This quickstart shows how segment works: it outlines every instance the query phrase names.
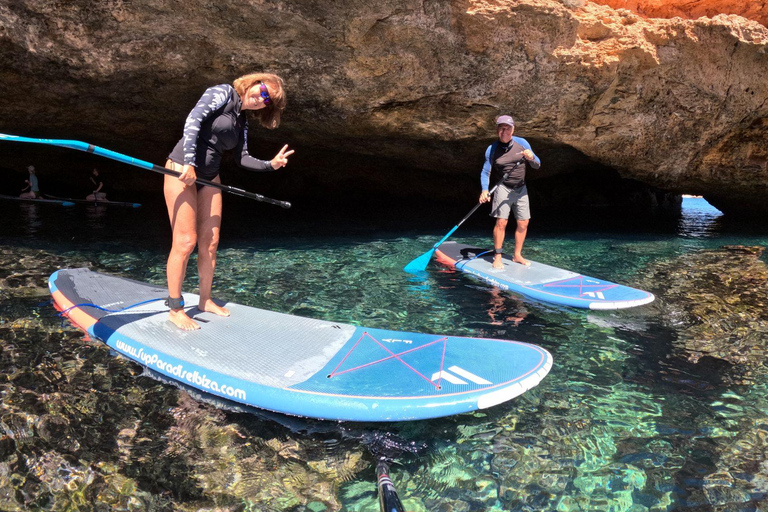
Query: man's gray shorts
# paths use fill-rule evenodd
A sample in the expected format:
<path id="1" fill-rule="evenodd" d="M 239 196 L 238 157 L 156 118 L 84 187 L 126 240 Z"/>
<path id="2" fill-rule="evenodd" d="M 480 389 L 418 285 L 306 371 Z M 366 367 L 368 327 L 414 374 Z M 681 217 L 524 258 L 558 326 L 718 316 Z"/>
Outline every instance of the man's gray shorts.
<path id="1" fill-rule="evenodd" d="M 517 220 L 529 220 L 531 217 L 529 203 L 529 198 L 526 185 L 516 189 L 510 188 L 504 185 L 500 185 L 494 193 L 491 211 L 491 216 L 497 218 L 508 219 L 512 210 Z"/>

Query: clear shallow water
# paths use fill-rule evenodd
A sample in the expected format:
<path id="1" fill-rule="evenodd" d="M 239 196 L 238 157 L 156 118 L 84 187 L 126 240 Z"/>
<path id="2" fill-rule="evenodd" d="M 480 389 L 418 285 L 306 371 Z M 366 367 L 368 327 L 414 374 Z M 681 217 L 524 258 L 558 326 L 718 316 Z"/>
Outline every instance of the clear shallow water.
<path id="1" fill-rule="evenodd" d="M 217 467 L 224 494 L 254 510 L 331 510 L 334 502 L 351 511 L 377 511 L 373 466 L 327 476 L 323 463 L 373 457 L 364 438 L 372 432 L 392 434 L 425 447 L 417 456 L 405 455 L 392 467 L 392 477 L 408 510 L 603 510 L 607 511 L 688 510 L 752 510 L 768 496 L 768 469 L 764 465 L 768 427 L 768 379 L 759 374 L 749 386 L 724 386 L 712 369 L 669 356 L 677 333 L 664 326 L 655 305 L 615 312 L 589 312 L 538 303 L 510 295 L 433 264 L 423 276 L 404 275 L 401 268 L 441 238 L 463 214 L 412 230 L 395 229 L 390 221 L 375 225 L 356 220 L 280 222 L 273 212 L 247 209 L 226 216 L 215 284 L 216 296 L 239 303 L 299 315 L 391 329 L 505 338 L 540 344 L 554 355 L 555 365 L 546 380 L 520 398 L 487 411 L 422 422 L 360 426 L 273 417 L 254 423 L 238 419 L 241 436 L 259 438 L 265 429 L 276 430 L 282 441 L 317 448 L 304 460 L 277 458 L 273 470 L 290 473 L 300 466 L 334 483 L 324 491 L 334 499 L 295 500 L 295 487 L 312 486 L 312 482 L 285 480 L 269 489 L 270 503 L 264 505 L 263 475 L 230 462 Z M 643 281 L 653 264 L 701 249 L 729 244 L 766 245 L 768 236 L 723 224 L 719 212 L 699 200 L 686 200 L 681 218 L 565 229 L 557 222 L 532 223 L 525 255 L 531 259 L 630 285 Z M 156 207 L 137 210 L 54 209 L 32 205 L 2 207 L 7 220 L 0 243 L 53 252 L 68 260 L 90 260 L 102 269 L 136 279 L 162 283 L 169 233 L 163 211 Z M 466 243 L 488 245 L 490 221 L 480 218 L 451 237 Z M 57 322 L 49 305 L 23 303 L 51 322 Z M 202 502 L 211 506 L 218 498 L 202 490 Z M 649 291 L 663 298 L 664 282 Z M 191 270 L 187 290 L 197 286 Z M 184 427 L 192 431 L 201 427 L 189 422 Z M 197 470 L 204 472 L 205 461 L 199 460 Z"/>

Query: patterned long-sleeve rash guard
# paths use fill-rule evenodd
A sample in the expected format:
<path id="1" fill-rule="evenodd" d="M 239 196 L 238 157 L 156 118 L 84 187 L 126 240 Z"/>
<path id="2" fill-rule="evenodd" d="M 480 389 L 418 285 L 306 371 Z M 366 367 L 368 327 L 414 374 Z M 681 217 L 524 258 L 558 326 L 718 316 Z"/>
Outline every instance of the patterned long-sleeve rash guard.
<path id="1" fill-rule="evenodd" d="M 207 89 L 188 116 L 184 128 L 183 135 L 169 156 L 170 160 L 180 164 L 194 166 L 198 177 L 210 180 L 217 176 L 224 151 L 235 149 L 235 161 L 241 167 L 255 171 L 273 171 L 270 161 L 257 159 L 248 154 L 247 139 L 248 123 L 244 112 L 241 112 L 242 100 L 230 84 L 221 84 Z"/>

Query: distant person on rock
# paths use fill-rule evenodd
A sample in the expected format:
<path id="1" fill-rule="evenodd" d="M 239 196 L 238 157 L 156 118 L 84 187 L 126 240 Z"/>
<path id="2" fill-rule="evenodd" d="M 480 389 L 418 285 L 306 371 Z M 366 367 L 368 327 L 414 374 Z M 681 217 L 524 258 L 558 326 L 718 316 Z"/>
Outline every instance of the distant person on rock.
<path id="1" fill-rule="evenodd" d="M 196 245 L 198 249 L 199 309 L 222 316 L 229 316 L 229 310 L 215 303 L 211 297 L 211 293 L 222 214 L 222 192 L 214 187 L 196 185 L 195 180 L 199 178 L 220 183 L 219 170 L 224 151 L 234 150 L 234 160 L 241 167 L 254 171 L 273 171 L 287 165 L 288 157 L 295 152 L 285 145 L 272 160 L 258 160 L 248 153 L 248 124 L 245 111 L 252 110 L 261 125 L 268 129 L 277 128 L 287 101 L 282 79 L 274 74 L 255 73 L 242 76 L 234 81 L 233 85 L 223 84 L 208 88 L 187 117 L 182 137 L 168 157 L 165 167 L 181 173 L 179 177 L 165 175 L 164 193 L 173 234 L 172 248 L 167 263 L 167 275 L 169 296 L 166 303 L 170 309 L 169 320 L 182 330 L 195 330 L 201 327 L 185 313 L 182 295 L 182 286 L 189 258 Z"/>
<path id="2" fill-rule="evenodd" d="M 29 165 L 27 169 L 29 174 L 28 179 L 24 181 L 28 185 L 21 190 L 20 198 L 32 199 L 39 198 L 41 195 L 39 189 L 38 179 L 36 175 L 35 167 L 33 165 Z M 28 192 L 24 192 L 28 190 Z"/>
<path id="3" fill-rule="evenodd" d="M 532 151 L 529 143 L 523 138 L 514 136 L 514 120 L 509 114 L 497 117 L 497 132 L 499 140 L 491 144 L 485 152 L 485 160 L 481 175 L 481 183 L 482 191 L 478 202 L 483 203 L 490 201 L 489 183 L 496 183 L 506 176 L 493 195 L 493 200 L 490 215 L 496 218 L 493 236 L 495 254 L 492 268 L 503 269 L 502 250 L 509 216 L 513 211 L 516 221 L 514 262 L 527 266 L 531 263 L 522 256 L 522 250 L 530 218 L 529 198 L 525 180 L 527 166 L 537 170 L 540 166 L 540 160 Z"/>
<path id="4" fill-rule="evenodd" d="M 99 202 L 107 202 L 106 193 L 104 190 L 104 186 L 103 181 L 100 177 L 98 169 L 94 168 L 91 173 L 90 180 L 94 188 L 93 192 L 86 197 L 86 200 L 90 201 Z"/>

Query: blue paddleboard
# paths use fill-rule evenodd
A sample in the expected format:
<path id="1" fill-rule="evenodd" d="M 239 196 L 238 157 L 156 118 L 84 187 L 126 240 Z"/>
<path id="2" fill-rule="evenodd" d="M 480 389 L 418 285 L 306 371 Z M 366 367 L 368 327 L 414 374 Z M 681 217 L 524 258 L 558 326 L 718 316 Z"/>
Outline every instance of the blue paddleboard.
<path id="1" fill-rule="evenodd" d="M 116 206 L 136 208 L 139 208 L 143 205 L 140 203 L 117 201 L 105 200 L 93 200 L 81 199 L 65 198 L 48 195 L 46 196 L 51 199 L 69 202 L 73 204 L 86 204 L 100 206 Z"/>
<path id="2" fill-rule="evenodd" d="M 74 206 L 74 202 L 67 200 L 52 199 L 38 198 L 23 198 L 16 196 L 0 195 L 0 199 L 14 201 L 26 202 L 30 203 L 51 204 L 56 204 L 62 206 Z"/>
<path id="3" fill-rule="evenodd" d="M 516 341 L 394 331 L 305 318 L 227 302 L 231 317 L 222 317 L 187 306 L 187 314 L 197 320 L 202 329 L 189 332 L 178 329 L 168 319 L 168 308 L 162 303 L 167 295 L 166 288 L 81 269 L 59 270 L 48 279 L 55 305 L 74 323 L 121 354 L 165 376 L 202 391 L 251 406 L 293 415 L 333 420 L 366 421 L 407 421 L 446 416 L 490 407 L 508 401 L 538 384 L 552 367 L 552 356 L 542 347 Z M 185 304 L 197 305 L 198 296 L 184 293 Z"/>
<path id="4" fill-rule="evenodd" d="M 613 310 L 634 307 L 650 303 L 654 300 L 654 295 L 648 292 L 532 261 L 530 267 L 516 263 L 507 255 L 503 256 L 503 269 L 495 269 L 492 265 L 494 254 L 492 250 L 486 250 L 453 242 L 445 242 L 439 246 L 435 253 L 437 261 L 479 278 L 503 290 L 514 292 L 545 302 L 581 308 L 597 310 Z"/>

